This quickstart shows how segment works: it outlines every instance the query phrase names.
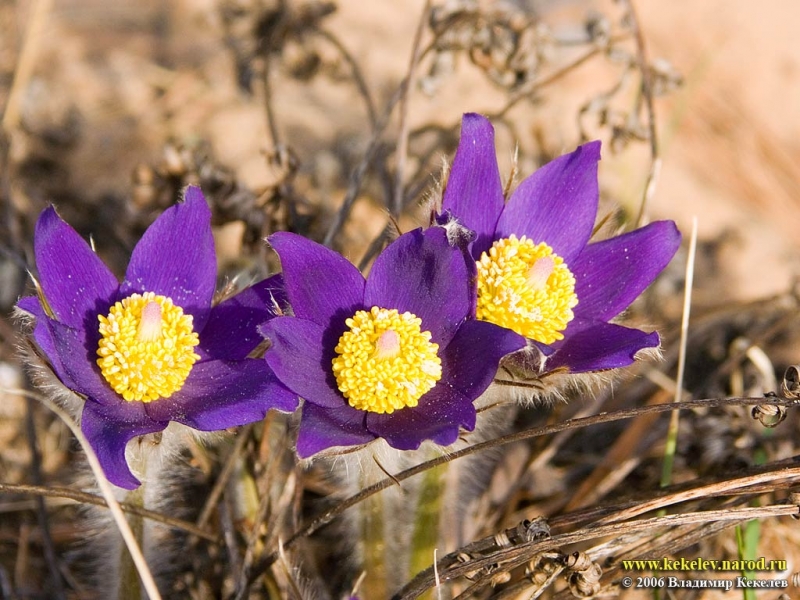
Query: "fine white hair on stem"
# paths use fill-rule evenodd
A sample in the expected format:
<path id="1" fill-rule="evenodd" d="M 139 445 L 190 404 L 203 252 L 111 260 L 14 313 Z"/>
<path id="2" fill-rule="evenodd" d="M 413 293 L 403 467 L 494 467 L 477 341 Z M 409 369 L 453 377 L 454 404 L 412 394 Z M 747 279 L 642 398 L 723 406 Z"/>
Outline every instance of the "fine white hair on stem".
<path id="1" fill-rule="evenodd" d="M 115 497 L 111 485 L 106 479 L 98 459 L 87 439 L 83 434 L 78 424 L 68 413 L 45 396 L 20 389 L 2 389 L 4 393 L 17 394 L 32 398 L 40 402 L 59 417 L 69 428 L 75 436 L 85 453 L 87 461 L 97 481 L 98 486 L 104 498 L 135 565 L 140 578 L 150 600 L 161 600 L 161 596 L 154 579 L 133 533 L 118 502 Z"/>

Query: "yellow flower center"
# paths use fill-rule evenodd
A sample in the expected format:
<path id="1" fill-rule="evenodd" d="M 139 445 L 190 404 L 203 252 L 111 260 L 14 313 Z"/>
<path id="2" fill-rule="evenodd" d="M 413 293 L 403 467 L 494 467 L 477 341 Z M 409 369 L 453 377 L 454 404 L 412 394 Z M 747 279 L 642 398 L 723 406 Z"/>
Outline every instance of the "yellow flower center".
<path id="1" fill-rule="evenodd" d="M 421 331 L 421 319 L 408 312 L 400 314 L 396 309 L 386 309 L 375 306 L 369 311 L 360 310 L 345 322 L 349 329 L 343 333 L 335 350 L 337 355 L 331 362 L 338 387 L 351 406 L 357 409 L 378 413 L 389 413 L 407 407 L 417 406 L 419 398 L 433 388 L 442 375 L 441 361 L 438 355 L 438 344 L 430 342 L 431 334 L 427 331 Z"/>
<path id="2" fill-rule="evenodd" d="M 115 391 L 127 401 L 149 402 L 161 398 L 167 398 L 182 388 L 196 360 L 200 358 L 194 351 L 200 340 L 193 329 L 193 316 L 184 314 L 181 307 L 175 306 L 170 298 L 146 291 L 143 295 L 134 294 L 113 305 L 107 317 L 99 315 L 99 331 L 101 335 L 97 352 L 101 373 Z"/>
<path id="3" fill-rule="evenodd" d="M 551 247 L 544 243 L 535 244 L 525 236 L 519 239 L 513 235 L 496 241 L 488 252 L 484 252 L 477 263 L 478 273 L 478 283 L 477 318 L 508 328 L 528 338 L 547 344 L 564 338 L 562 332 L 574 317 L 572 309 L 579 302 L 575 292 L 575 278 L 560 256 L 554 254 Z"/>

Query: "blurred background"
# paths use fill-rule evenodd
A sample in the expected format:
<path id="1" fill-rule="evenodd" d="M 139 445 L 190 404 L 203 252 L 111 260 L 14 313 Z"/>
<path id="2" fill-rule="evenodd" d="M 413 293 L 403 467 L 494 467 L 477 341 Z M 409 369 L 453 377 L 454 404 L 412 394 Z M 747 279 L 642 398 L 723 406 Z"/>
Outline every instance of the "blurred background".
<path id="1" fill-rule="evenodd" d="M 120 216 L 151 207 L 148 187 L 158 175 L 181 176 L 181 169 L 220 168 L 228 182 L 256 193 L 290 182 L 308 214 L 335 210 L 345 196 L 349 177 L 371 140 L 370 114 L 349 61 L 355 62 L 378 119 L 409 68 L 415 32 L 425 3 L 418 1 L 309 3 L 244 0 L 106 2 L 99 0 L 41 0 L 0 3 L 0 92 L 4 101 L 6 138 L 3 202 L 34 217 L 45 204 L 53 201 L 70 221 L 102 243 L 104 226 L 120 237 Z M 673 218 L 687 232 L 693 215 L 698 216 L 700 239 L 717 240 L 724 251 L 725 286 L 714 293 L 749 299 L 784 290 L 795 273 L 800 123 L 800 49 L 795 42 L 798 7 L 792 0 L 777 0 L 757 6 L 744 0 L 711 0 L 703 3 L 639 1 L 636 7 L 647 59 L 658 73 L 655 107 L 661 169 L 648 209 L 649 218 Z M 419 134 L 412 137 L 405 179 L 418 200 L 426 184 L 431 185 L 443 158 L 452 153 L 453 131 L 465 110 L 495 115 L 506 106 L 509 97 L 533 80 L 546 78 L 605 36 L 632 36 L 623 20 L 625 3 L 573 0 L 498 2 L 434 2 L 440 32 L 451 26 L 446 13 L 466 8 L 483 14 L 484 23 L 462 23 L 438 38 L 441 48 L 458 50 L 424 55 L 407 101 L 405 126 Z M 625 68 L 633 55 L 633 45 L 619 43 L 632 55 L 594 56 L 518 102 L 503 115 L 511 127 L 498 126 L 498 151 L 507 175 L 516 143 L 520 146 L 520 173 L 529 174 L 542 159 L 570 150 L 585 137 L 599 137 L 606 142 L 600 182 L 614 203 L 636 214 L 647 174 L 647 143 L 630 143 L 630 137 L 647 135 L 646 119 L 628 120 L 638 80 Z M 383 224 L 381 191 L 367 187 L 358 193 L 354 224 L 340 243 L 364 243 Z M 385 160 L 400 124 L 395 110 L 376 154 L 376 170 L 394 166 Z M 17 247 L 30 232 L 30 223 L 5 224 L 6 244 Z M 271 118 L 266 114 L 263 78 L 266 62 L 269 66 Z M 20 289 L 3 285 L 2 305 L 8 309 Z M 93 207 L 82 217 L 69 214 L 73 204 Z M 433 28 L 426 26 L 421 46 L 431 43 Z M 429 170 L 416 174 L 420 154 Z M 513 33 L 527 31 L 513 41 L 497 22 Z M 370 172 L 367 182 L 380 184 L 381 175 Z"/>

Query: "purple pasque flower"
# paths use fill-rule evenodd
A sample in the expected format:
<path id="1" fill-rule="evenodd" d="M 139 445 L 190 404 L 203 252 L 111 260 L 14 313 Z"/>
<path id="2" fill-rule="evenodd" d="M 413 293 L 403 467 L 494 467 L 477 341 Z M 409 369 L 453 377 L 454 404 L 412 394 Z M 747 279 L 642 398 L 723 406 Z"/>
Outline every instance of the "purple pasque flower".
<path id="1" fill-rule="evenodd" d="M 403 234 L 383 251 L 375 261 L 366 280 L 350 262 L 329 249 L 291 233 L 275 233 L 268 240 L 281 259 L 286 292 L 295 315 L 272 319 L 259 328 L 271 344 L 265 355 L 267 364 L 284 384 L 304 399 L 296 451 L 304 458 L 331 447 L 361 445 L 380 437 L 399 450 L 416 449 L 426 439 L 445 446 L 456 441 L 460 426 L 472 431 L 477 414 L 472 402 L 491 384 L 501 357 L 525 346 L 524 338 L 504 328 L 474 319 L 475 301 L 474 265 L 462 248 L 449 245 L 445 229 L 436 227 L 423 231 L 419 229 Z"/>
<path id="2" fill-rule="evenodd" d="M 463 115 L 461 137 L 443 197 L 441 222 L 451 219 L 476 233 L 469 250 L 478 267 L 477 317 L 508 327 L 532 340 L 546 358 L 546 371 L 559 369 L 582 373 L 631 365 L 638 350 L 659 346 L 659 335 L 629 328 L 608 321 L 626 309 L 669 263 L 682 239 L 673 221 L 658 221 L 624 235 L 589 244 L 598 208 L 597 164 L 600 158 L 600 142 L 591 142 L 545 165 L 521 183 L 506 203 L 494 149 L 494 130 L 488 119 L 476 114 Z"/>
<path id="3" fill-rule="evenodd" d="M 150 226 L 135 248 L 122 284 L 87 244 L 51 207 L 42 212 L 36 227 L 34 245 L 41 295 L 22 298 L 17 307 L 35 317 L 33 340 L 62 384 L 85 399 L 80 423 L 110 482 L 130 490 L 140 485 L 125 460 L 126 443 L 137 436 L 164 430 L 172 420 L 203 431 L 218 430 L 260 420 L 270 408 L 293 411 L 300 400 L 277 381 L 261 360 L 247 357 L 263 341 L 255 328 L 279 313 L 285 299 L 280 276 L 270 278 L 212 307 L 216 281 L 216 261 L 210 222 L 210 210 L 199 188 L 188 187 L 184 201 L 168 209 Z"/>

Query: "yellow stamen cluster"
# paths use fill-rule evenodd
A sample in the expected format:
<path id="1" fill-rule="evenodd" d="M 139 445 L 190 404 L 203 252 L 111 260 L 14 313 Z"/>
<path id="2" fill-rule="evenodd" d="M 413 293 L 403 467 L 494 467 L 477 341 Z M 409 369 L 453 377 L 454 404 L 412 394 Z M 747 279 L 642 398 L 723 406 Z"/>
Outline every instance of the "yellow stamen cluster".
<path id="1" fill-rule="evenodd" d="M 421 319 L 408 312 L 400 314 L 396 309 L 385 309 L 375 306 L 369 311 L 360 310 L 345 322 L 349 329 L 343 333 L 335 350 L 337 355 L 331 362 L 338 387 L 351 406 L 357 409 L 378 413 L 389 413 L 407 407 L 417 406 L 419 398 L 433 388 L 442 375 L 441 361 L 438 355 L 438 344 L 430 342 L 431 334 L 427 331 L 421 331 Z"/>
<path id="2" fill-rule="evenodd" d="M 146 402 L 169 397 L 182 388 L 195 362 L 200 358 L 194 351 L 200 340 L 193 329 L 193 316 L 184 314 L 181 307 L 175 306 L 170 298 L 146 291 L 143 295 L 134 294 L 113 305 L 107 316 L 98 315 L 100 338 L 97 353 L 99 366 L 102 374 L 114 390 L 126 400 Z"/>
<path id="3" fill-rule="evenodd" d="M 513 235 L 496 241 L 488 252 L 484 252 L 477 264 L 478 272 L 478 285 L 477 318 L 508 328 L 528 338 L 547 344 L 564 338 L 562 332 L 574 317 L 572 309 L 579 302 L 575 292 L 575 278 L 560 256 L 553 253 L 552 248 L 544 243 L 535 244 L 524 235 L 519 239 Z"/>

